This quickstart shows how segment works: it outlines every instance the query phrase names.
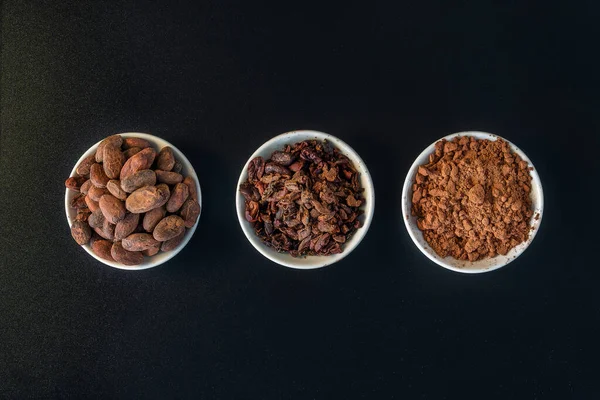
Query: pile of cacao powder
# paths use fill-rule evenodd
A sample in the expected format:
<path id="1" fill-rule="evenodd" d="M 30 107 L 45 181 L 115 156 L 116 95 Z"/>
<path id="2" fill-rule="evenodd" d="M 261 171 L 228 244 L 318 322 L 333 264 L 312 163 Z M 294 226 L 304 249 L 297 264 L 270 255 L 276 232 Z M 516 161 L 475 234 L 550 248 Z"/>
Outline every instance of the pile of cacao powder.
<path id="1" fill-rule="evenodd" d="M 474 261 L 505 254 L 514 247 L 528 239 L 530 228 L 530 221 L 533 214 L 531 198 L 531 178 L 527 162 L 512 152 L 507 142 L 499 138 L 494 141 L 477 139 L 463 135 L 450 141 L 442 140 L 436 143 L 434 153 L 429 156 L 429 163 L 419 167 L 412 189 L 412 214 L 418 217 L 417 224 L 427 242 L 440 257 L 450 256 L 460 260 Z"/>
<path id="2" fill-rule="evenodd" d="M 85 158 L 76 168 L 76 175 L 67 179 L 64 185 L 69 189 L 80 193 L 72 199 L 70 205 L 77 210 L 77 215 L 71 226 L 71 233 L 76 242 L 81 245 L 90 244 L 92 251 L 101 258 L 127 265 L 137 265 L 142 263 L 145 256 L 152 256 L 161 251 L 169 251 L 177 247 L 183 239 L 186 229 L 194 225 L 200 213 L 195 180 L 189 176 L 183 179 L 181 162 L 176 160 L 172 148 L 164 146 L 158 154 L 149 141 L 134 137 L 123 138 L 119 134 L 104 138 L 93 154 Z"/>
<path id="3" fill-rule="evenodd" d="M 327 255 L 341 253 L 345 242 L 362 226 L 358 218 L 363 212 L 360 208 L 365 202 L 359 180 L 359 174 L 349 159 L 326 141 L 308 140 L 284 147 L 282 151 L 276 151 L 266 161 L 261 157 L 254 158 L 248 165 L 248 180 L 238 188 L 245 199 L 245 216 L 247 221 L 251 223 L 258 237 L 267 245 L 279 252 L 284 252 L 296 257 L 308 255 Z"/>

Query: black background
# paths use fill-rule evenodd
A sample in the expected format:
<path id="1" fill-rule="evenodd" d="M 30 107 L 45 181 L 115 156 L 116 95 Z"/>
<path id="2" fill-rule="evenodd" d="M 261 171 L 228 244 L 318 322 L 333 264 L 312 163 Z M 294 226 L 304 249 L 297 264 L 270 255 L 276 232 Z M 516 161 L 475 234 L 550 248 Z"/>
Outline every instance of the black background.
<path id="1" fill-rule="evenodd" d="M 233 398 L 261 399 L 402 398 L 592 398 L 598 395 L 598 351 L 600 307 L 597 243 L 599 62 L 596 3 L 503 1 L 451 2 L 342 2 L 335 6 L 317 2 L 219 2 L 72 1 L 4 1 L 2 11 L 0 183 L 0 397 Z M 450 272 L 428 261 L 410 241 L 400 217 L 400 190 L 409 166 L 422 149 L 443 135 L 462 130 L 484 130 L 504 136 L 522 148 L 533 161 L 543 181 L 546 204 L 541 230 L 530 248 L 512 264 L 495 272 L 473 276 Z M 253 249 L 238 226 L 233 193 L 242 166 L 254 150 L 271 137 L 293 129 L 317 129 L 339 136 L 357 150 L 372 172 L 378 200 L 373 223 L 362 244 L 346 259 L 323 270 L 297 271 L 274 265 Z M 128 131 L 148 132 L 163 137 L 184 151 L 195 167 L 202 185 L 204 209 L 198 230 L 186 248 L 167 265 L 140 272 L 119 271 L 96 262 L 72 241 L 63 213 L 64 181 L 80 154 L 105 135 Z"/>

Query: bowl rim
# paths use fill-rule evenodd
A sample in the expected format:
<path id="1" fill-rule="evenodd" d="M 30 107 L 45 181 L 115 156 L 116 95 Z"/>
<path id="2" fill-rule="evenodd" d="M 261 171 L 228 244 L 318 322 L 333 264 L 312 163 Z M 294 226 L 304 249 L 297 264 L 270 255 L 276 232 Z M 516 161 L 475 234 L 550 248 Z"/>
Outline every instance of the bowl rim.
<path id="1" fill-rule="evenodd" d="M 158 141 L 165 144 L 161 147 L 171 146 L 176 154 L 176 158 L 186 167 L 192 172 L 188 175 L 194 179 L 197 187 L 198 202 L 200 206 L 200 213 L 194 226 L 186 231 L 183 241 L 174 249 L 168 252 L 163 252 L 164 256 L 157 260 L 151 261 L 155 256 L 149 257 L 145 256 L 145 261 L 141 265 L 127 266 L 119 263 L 106 260 L 98 256 L 91 250 L 91 246 L 88 244 L 81 246 L 85 251 L 95 259 L 104 264 L 117 269 L 132 271 L 143 270 L 156 267 L 167 262 L 177 255 L 187 244 L 191 239 L 197 228 L 203 210 L 202 203 L 202 196 L 200 184 L 198 177 L 192 164 L 182 151 L 165 139 L 147 133 L 137 132 L 124 132 L 114 134 L 124 137 L 136 137 L 148 140 L 154 145 L 158 147 Z M 65 188 L 65 211 L 69 229 L 72 225 L 72 221 L 69 215 L 70 208 L 70 199 L 75 196 L 78 192 Z M 70 173 L 70 177 L 75 176 L 77 166 L 97 148 L 104 138 L 86 150 L 83 154 L 77 161 Z M 151 259 L 147 262 L 146 259 Z"/>
<path id="2" fill-rule="evenodd" d="M 445 268 L 459 273 L 474 274 L 490 272 L 505 267 L 521 255 L 533 241 L 541 225 L 544 208 L 544 198 L 542 184 L 537 170 L 531 161 L 523 151 L 513 143 L 507 139 L 498 135 L 481 131 L 462 131 L 453 133 L 436 140 L 422 151 L 411 165 L 404 182 L 402 193 L 402 218 L 407 231 L 413 242 L 416 246 L 425 256 L 438 265 Z M 472 262 L 456 260 L 449 256 L 442 259 L 432 254 L 433 250 L 425 248 L 418 239 L 416 235 L 423 235 L 419 229 L 417 234 L 411 224 L 415 218 L 412 214 L 409 194 L 417 169 L 422 163 L 422 158 L 433 152 L 435 144 L 441 140 L 449 140 L 458 136 L 472 136 L 478 139 L 488 139 L 494 141 L 499 138 L 507 142 L 513 152 L 517 154 L 534 169 L 529 171 L 532 179 L 532 188 L 535 184 L 537 195 L 533 203 L 534 213 L 529 224 L 532 229 L 527 240 L 513 248 L 506 256 L 500 256 L 505 258 L 504 262 L 500 262 L 488 267 L 472 267 L 475 263 L 483 261 Z M 463 263 L 463 267 L 458 267 L 447 261 L 448 258 Z"/>
<path id="3" fill-rule="evenodd" d="M 258 252 L 271 261 L 285 267 L 304 270 L 316 269 L 328 266 L 340 261 L 350 254 L 360 243 L 366 235 L 372 222 L 375 206 L 375 190 L 369 170 L 363 160 L 353 148 L 337 137 L 324 132 L 313 130 L 293 130 L 278 135 L 268 140 L 256 149 L 244 164 L 235 188 L 235 196 L 236 212 L 240 226 L 247 239 Z M 308 139 L 293 139 L 302 135 L 310 136 L 322 141 L 327 140 L 337 148 L 352 161 L 355 167 L 359 170 L 366 200 L 363 210 L 363 225 L 344 245 L 342 253 L 325 256 L 305 256 L 318 261 L 310 264 L 302 264 L 296 263 L 296 259 L 285 253 L 278 253 L 264 244 L 256 235 L 245 218 L 244 198 L 239 192 L 239 187 L 247 178 L 247 168 L 251 160 L 260 155 L 268 148 L 276 144 L 280 148 L 285 144 L 291 144 Z"/>

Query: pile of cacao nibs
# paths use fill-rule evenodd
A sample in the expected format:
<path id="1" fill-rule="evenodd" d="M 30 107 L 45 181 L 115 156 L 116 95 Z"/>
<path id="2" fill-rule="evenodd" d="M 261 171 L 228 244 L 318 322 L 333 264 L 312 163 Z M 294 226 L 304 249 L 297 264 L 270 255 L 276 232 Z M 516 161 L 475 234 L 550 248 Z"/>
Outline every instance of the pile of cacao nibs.
<path id="1" fill-rule="evenodd" d="M 358 218 L 362 213 L 361 207 L 365 201 L 359 179 L 359 174 L 348 157 L 342 154 L 328 142 L 309 140 L 283 147 L 282 151 L 276 151 L 266 161 L 260 156 L 253 159 L 248 166 L 248 179 L 238 188 L 245 199 L 245 218 L 253 227 L 258 237 L 267 245 L 282 253 L 288 253 L 295 257 L 310 255 L 327 255 L 341 253 L 345 242 L 362 226 Z"/>

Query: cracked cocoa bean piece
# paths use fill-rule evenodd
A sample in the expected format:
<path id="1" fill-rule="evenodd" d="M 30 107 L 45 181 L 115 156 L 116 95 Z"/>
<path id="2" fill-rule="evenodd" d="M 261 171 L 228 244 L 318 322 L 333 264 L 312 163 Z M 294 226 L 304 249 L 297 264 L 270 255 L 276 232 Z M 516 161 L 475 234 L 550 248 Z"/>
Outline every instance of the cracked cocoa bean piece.
<path id="1" fill-rule="evenodd" d="M 70 202 L 70 206 L 73 208 L 78 209 L 82 208 L 87 207 L 86 195 L 80 193 L 75 196 Z"/>
<path id="2" fill-rule="evenodd" d="M 248 163 L 248 180 L 241 184 L 239 189 L 245 200 L 245 218 L 253 227 L 258 237 L 267 245 L 280 252 L 285 252 L 295 256 L 336 254 L 343 251 L 343 244 L 362 226 L 359 219 L 365 202 L 360 184 L 359 175 L 349 159 L 328 143 L 315 140 L 310 140 L 286 146 L 281 150 L 274 152 L 268 160 L 258 156 Z"/>
<path id="3" fill-rule="evenodd" d="M 86 207 L 77 210 L 77 214 L 75 219 L 79 221 L 87 222 L 91 213 L 90 209 Z"/>
<path id="4" fill-rule="evenodd" d="M 262 178 L 265 170 L 265 162 L 263 158 L 259 156 L 251 160 L 248 166 L 248 180 L 250 183 L 254 183 Z"/>
<path id="5" fill-rule="evenodd" d="M 72 190 L 76 191 L 80 191 L 81 186 L 88 180 L 85 177 L 81 176 L 75 176 L 77 177 L 72 177 L 68 178 L 65 182 L 65 187 Z"/>

